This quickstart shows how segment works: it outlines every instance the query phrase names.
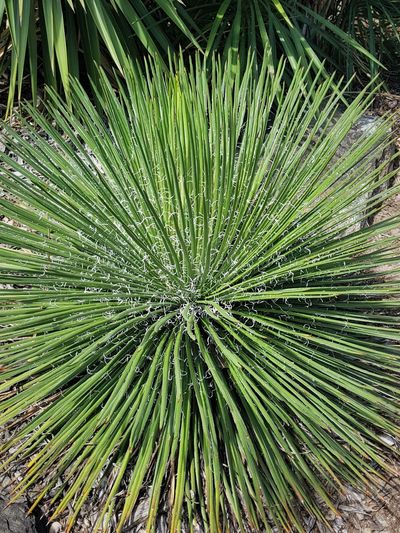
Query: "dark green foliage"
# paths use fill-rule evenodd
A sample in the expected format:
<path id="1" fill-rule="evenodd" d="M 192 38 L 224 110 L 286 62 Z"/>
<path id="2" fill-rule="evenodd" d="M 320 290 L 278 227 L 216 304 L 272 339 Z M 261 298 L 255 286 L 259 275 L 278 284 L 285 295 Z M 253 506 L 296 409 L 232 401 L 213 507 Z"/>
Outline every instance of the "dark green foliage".
<path id="1" fill-rule="evenodd" d="M 298 62 L 305 66 L 313 65 L 308 82 L 321 70 L 321 64 L 324 60 L 327 71 L 335 70 L 349 78 L 355 74 L 361 84 L 379 73 L 386 79 L 398 71 L 400 43 L 400 7 L 397 0 L 306 1 L 288 0 L 211 0 L 206 3 L 190 0 L 183 2 L 175 0 L 34 0 L 0 0 L 0 26 L 2 30 L 0 44 L 0 72 L 7 72 L 10 77 L 7 110 L 11 111 L 16 96 L 20 99 L 25 73 L 30 80 L 32 99 L 36 100 L 37 88 L 42 86 L 42 74 L 47 85 L 59 89 L 69 101 L 69 75 L 97 79 L 97 65 L 102 64 L 110 74 L 114 68 L 118 76 L 123 76 L 125 62 L 148 55 L 166 62 L 168 53 L 183 49 L 187 55 L 200 48 L 209 58 L 214 50 L 235 58 L 239 51 L 246 56 L 251 49 L 262 59 L 266 49 L 271 52 L 271 68 L 276 68 L 281 57 L 287 58 L 287 75 L 289 79 Z"/>

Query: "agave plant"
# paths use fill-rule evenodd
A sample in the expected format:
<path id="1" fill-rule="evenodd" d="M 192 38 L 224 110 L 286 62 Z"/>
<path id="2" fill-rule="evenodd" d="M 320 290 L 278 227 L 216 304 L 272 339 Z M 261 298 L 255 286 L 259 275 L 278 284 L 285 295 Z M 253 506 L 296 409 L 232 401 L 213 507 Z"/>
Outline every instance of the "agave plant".
<path id="1" fill-rule="evenodd" d="M 169 531 L 191 530 L 270 531 L 273 525 L 302 532 L 304 512 L 324 520 L 324 505 L 333 508 L 332 497 L 346 485 L 374 484 L 390 468 L 385 434 L 398 435 L 400 354 L 397 310 L 400 285 L 395 279 L 383 280 L 376 269 L 386 264 L 389 274 L 396 272 L 392 229 L 399 226 L 399 217 L 359 228 L 396 189 L 383 190 L 382 166 L 372 166 L 378 148 L 390 142 L 385 121 L 335 160 L 336 150 L 372 98 L 362 94 L 338 117 L 341 94 L 330 95 L 330 80 L 316 80 L 315 90 L 304 96 L 305 73 L 298 70 L 282 98 L 283 65 L 271 76 L 266 60 L 256 80 L 249 63 L 243 77 L 214 60 L 211 78 L 198 58 L 187 71 L 180 61 L 172 75 L 151 64 L 144 75 L 132 68 L 127 75 L 127 89 L 116 94 L 103 74 L 100 98 L 104 114 L 100 114 L 77 82 L 70 82 L 76 115 L 55 95 L 47 104 L 47 120 L 30 106 L 21 134 L 7 127 L 3 136 L 9 155 L 1 154 L 2 213 L 15 224 L 1 223 L 0 280 L 7 286 L 0 291 L 2 329 L 0 423 L 14 431 L 2 448 L 3 469 L 25 464 L 24 477 L 15 488 L 16 495 L 35 485 L 38 503 L 45 497 L 53 506 L 53 517 L 69 510 L 69 532 L 87 498 L 102 506 L 94 531 L 105 530 L 114 515 L 120 533 L 140 500 L 148 499 L 147 529 L 152 532 L 161 513 L 168 514 Z"/>

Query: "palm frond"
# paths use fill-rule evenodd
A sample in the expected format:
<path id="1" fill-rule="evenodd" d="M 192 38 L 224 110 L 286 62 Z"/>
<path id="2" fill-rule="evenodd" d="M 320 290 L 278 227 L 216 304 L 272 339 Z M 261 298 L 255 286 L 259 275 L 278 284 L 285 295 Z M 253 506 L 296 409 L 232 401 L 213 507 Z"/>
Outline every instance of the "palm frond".
<path id="1" fill-rule="evenodd" d="M 206 54 L 222 49 L 225 55 L 234 54 L 250 49 L 262 58 L 265 49 L 270 52 L 274 65 L 278 64 L 281 57 L 287 58 L 288 74 L 299 62 L 306 68 L 311 62 L 310 81 L 314 72 L 321 71 L 323 62 L 326 70 L 325 75 L 329 72 L 336 71 L 350 80 L 354 75 L 363 85 L 372 79 L 383 74 L 386 69 L 397 69 L 396 57 L 400 50 L 399 34 L 400 16 L 400 8 L 397 2 L 392 0 L 357 0 L 350 2 L 341 2 L 333 1 L 321 2 L 290 0 L 250 0 L 244 3 L 240 0 L 211 1 L 203 5 L 188 0 L 187 7 L 199 27 L 203 28 L 206 40 Z"/>
<path id="2" fill-rule="evenodd" d="M 317 46 L 320 54 L 327 57 L 328 61 L 341 70 L 348 78 L 355 74 L 362 83 L 375 77 L 386 80 L 394 79 L 399 75 L 400 49 L 400 4 L 395 0 L 358 0 L 346 1 L 338 3 L 329 0 L 325 2 L 311 2 L 301 5 L 302 16 L 300 18 L 307 27 L 307 38 Z M 369 55 L 363 52 L 369 50 Z"/>
<path id="3" fill-rule="evenodd" d="M 400 51 L 399 31 L 400 23 L 400 8 L 396 0 L 357 0 L 350 2 L 321 2 L 289 0 L 211 0 L 206 3 L 190 0 L 183 3 L 178 0 L 157 0 L 149 4 L 141 0 L 25 0 L 2 0 L 0 4 L 0 72 L 9 70 L 9 89 L 5 114 L 10 114 L 16 100 L 20 101 L 24 82 L 26 87 L 24 95 L 28 97 L 30 87 L 32 100 L 36 101 L 38 89 L 45 84 L 57 89 L 69 101 L 69 75 L 97 80 L 98 65 L 102 65 L 110 73 L 124 77 L 124 66 L 128 60 L 149 56 L 168 62 L 168 54 L 182 50 L 190 52 L 201 48 L 207 58 L 218 52 L 235 67 L 238 54 L 247 55 L 250 49 L 261 61 L 266 51 L 271 55 L 271 69 L 277 67 L 282 56 L 287 59 L 286 80 L 290 79 L 299 62 L 305 68 L 311 65 L 307 83 L 312 84 L 313 76 L 322 71 L 326 78 L 333 71 L 350 79 L 355 75 L 358 82 L 364 85 L 377 76 L 379 80 L 395 77 L 398 67 Z"/>
<path id="4" fill-rule="evenodd" d="M 1 225 L 0 281 L 15 288 L 0 290 L 2 397 L 0 404 L 0 424 L 12 424 L 16 432 L 2 448 L 3 470 L 21 461 L 26 467 L 23 479 L 16 488 L 16 495 L 33 485 L 40 488 L 36 504 L 49 493 L 55 515 L 70 510 L 69 531 L 88 497 L 100 500 L 103 511 L 94 531 L 105 530 L 113 514 L 119 516 L 119 533 L 141 498 L 149 498 L 148 530 L 152 530 L 159 514 L 167 509 L 170 532 L 200 524 L 209 532 L 271 529 L 273 525 L 302 532 L 304 511 L 324 520 L 321 502 L 333 508 L 332 496 L 345 485 L 371 485 L 390 468 L 383 434 L 398 435 L 400 355 L 398 317 L 399 281 L 384 281 L 376 269 L 385 263 L 396 274 L 396 253 L 390 231 L 400 225 L 398 217 L 359 229 L 354 222 L 368 219 L 382 200 L 399 189 L 371 195 L 387 177 L 373 163 L 380 146 L 390 143 L 387 121 L 359 139 L 339 160 L 334 155 L 349 130 L 368 105 L 372 97 L 361 93 L 338 118 L 337 113 L 342 94 L 330 94 L 330 80 L 316 79 L 314 91 L 302 94 L 307 74 L 299 68 L 282 98 L 283 64 L 272 75 L 265 61 L 255 80 L 250 62 L 242 75 L 213 60 L 210 84 L 207 69 L 197 57 L 186 71 L 181 60 L 171 75 L 158 64 L 149 64 L 145 75 L 133 67 L 127 74 L 127 89 L 116 94 L 104 74 L 99 75 L 101 115 L 77 81 L 69 81 L 76 116 L 53 91 L 46 119 L 31 106 L 22 134 L 6 127 L 3 142 L 25 162 L 1 152 L 0 184 L 6 193 L 0 200 L 3 213 L 21 225 Z"/>
<path id="5" fill-rule="evenodd" d="M 3 49 L 3 62 L 11 52 L 10 79 L 6 114 L 10 113 L 15 102 L 15 96 L 20 101 L 25 68 L 29 66 L 31 81 L 32 100 L 36 101 L 38 84 L 37 73 L 38 58 L 43 62 L 44 80 L 47 85 L 58 89 L 70 102 L 69 87 L 69 75 L 78 76 L 80 70 L 79 61 L 82 56 L 88 75 L 95 75 L 99 65 L 111 64 L 122 76 L 124 65 L 128 59 L 140 57 L 144 52 L 159 59 L 165 58 L 165 53 L 172 50 L 173 46 L 166 30 L 172 35 L 175 28 L 181 36 L 197 47 L 197 41 L 178 13 L 176 0 L 155 0 L 155 9 L 150 10 L 142 0 L 113 0 L 27 0 L 23 2 L 16 0 L 4 0 L 0 5 L 0 25 L 5 12 L 4 22 L 10 35 L 10 40 Z M 167 17 L 167 24 L 161 24 L 159 19 L 161 14 Z"/>

